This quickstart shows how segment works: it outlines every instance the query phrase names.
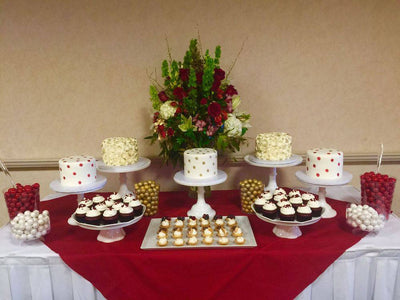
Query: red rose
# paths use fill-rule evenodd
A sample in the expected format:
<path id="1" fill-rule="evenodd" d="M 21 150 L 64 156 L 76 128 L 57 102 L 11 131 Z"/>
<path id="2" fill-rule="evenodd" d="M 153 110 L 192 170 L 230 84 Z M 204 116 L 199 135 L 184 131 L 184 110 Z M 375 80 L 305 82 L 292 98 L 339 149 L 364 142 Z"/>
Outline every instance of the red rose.
<path id="1" fill-rule="evenodd" d="M 189 69 L 179 69 L 179 73 L 180 79 L 184 82 L 188 81 L 189 79 L 189 71 L 190 73 Z"/>
<path id="2" fill-rule="evenodd" d="M 215 118 L 216 116 L 220 115 L 221 111 L 221 105 L 216 102 L 212 102 L 208 107 L 208 113 L 210 116 Z"/>
<path id="3" fill-rule="evenodd" d="M 236 89 L 235 90 L 234 86 L 230 85 L 228 85 L 226 91 L 226 95 L 229 96 L 237 95 L 238 93 Z"/>
<path id="4" fill-rule="evenodd" d="M 173 107 L 176 107 L 177 105 L 178 104 L 174 101 L 173 101 L 169 104 Z"/>
<path id="5" fill-rule="evenodd" d="M 158 131 L 162 138 L 165 138 L 166 137 L 166 133 L 164 129 L 164 125 L 158 125 Z"/>
<path id="6" fill-rule="evenodd" d="M 172 128 L 168 128 L 167 131 L 167 135 L 169 136 L 173 136 L 174 134 L 174 130 Z"/>
<path id="7" fill-rule="evenodd" d="M 153 116 L 153 123 L 156 122 L 159 116 L 159 112 L 155 112 Z"/>
<path id="8" fill-rule="evenodd" d="M 187 97 L 187 94 L 184 89 L 180 87 L 176 87 L 173 91 L 174 96 L 175 96 L 180 100 L 181 100 L 186 97 Z"/>
<path id="9" fill-rule="evenodd" d="M 200 101 L 200 104 L 203 105 L 207 104 L 207 102 L 208 102 L 206 98 L 202 98 Z"/>
<path id="10" fill-rule="evenodd" d="M 211 88 L 212 91 L 217 92 L 221 84 L 221 81 L 217 80 L 214 80 L 213 84 Z"/>
<path id="11" fill-rule="evenodd" d="M 214 71 L 214 79 L 217 81 L 222 81 L 225 77 L 225 71 L 223 71 L 223 70 L 219 68 L 215 68 Z"/>
<path id="12" fill-rule="evenodd" d="M 178 106 L 176 110 L 175 115 L 179 115 L 182 111 L 181 107 Z"/>
<path id="13" fill-rule="evenodd" d="M 169 99 L 165 92 L 166 91 L 161 91 L 158 95 L 158 96 L 160 100 L 160 101 L 164 102 L 168 100 Z"/>

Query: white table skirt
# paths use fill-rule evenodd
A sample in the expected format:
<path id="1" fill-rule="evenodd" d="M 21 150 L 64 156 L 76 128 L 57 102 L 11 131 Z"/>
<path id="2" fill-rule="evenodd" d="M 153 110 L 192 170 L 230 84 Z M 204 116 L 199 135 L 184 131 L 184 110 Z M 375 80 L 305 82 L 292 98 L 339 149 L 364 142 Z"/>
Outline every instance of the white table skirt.
<path id="1" fill-rule="evenodd" d="M 298 300 L 319 299 L 400 299 L 400 219 L 392 215 L 382 231 L 375 235 L 368 235 L 355 245 L 349 249 L 297 297 Z M 11 237 L 10 229 L 8 225 L 0 229 L 0 299 L 36 299 L 41 300 L 46 299 L 104 299 L 101 293 L 88 281 L 68 267 L 57 254 L 39 241 L 24 243 L 17 241 Z M 337 191 L 332 195 L 328 192 L 329 197 L 353 201 L 357 200 L 357 191 L 353 188 L 342 188 L 339 196 Z"/>

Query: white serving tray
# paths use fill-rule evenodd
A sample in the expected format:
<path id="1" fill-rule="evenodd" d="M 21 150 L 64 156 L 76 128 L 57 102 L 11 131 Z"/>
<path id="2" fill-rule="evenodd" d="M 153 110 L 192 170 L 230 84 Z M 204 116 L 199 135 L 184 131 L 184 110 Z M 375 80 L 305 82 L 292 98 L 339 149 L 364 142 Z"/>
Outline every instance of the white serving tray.
<path id="1" fill-rule="evenodd" d="M 229 243 L 226 245 L 222 245 L 218 244 L 218 238 L 215 231 L 214 234 L 214 240 L 213 244 L 207 245 L 202 243 L 202 238 L 200 226 L 197 226 L 198 235 L 197 233 L 198 245 L 187 245 L 186 243 L 188 239 L 187 236 L 187 226 L 184 227 L 183 233 L 183 237 L 185 244 L 182 246 L 174 246 L 173 243 L 174 240 L 171 236 L 171 232 L 174 222 L 176 218 L 171 218 L 171 226 L 168 232 L 168 245 L 164 246 L 157 246 L 157 233 L 160 227 L 161 218 L 152 219 L 149 225 L 142 243 L 141 249 L 148 250 L 152 250 L 156 249 L 160 250 L 171 249 L 200 249 L 235 248 L 249 248 L 256 247 L 257 245 L 249 220 L 247 216 L 235 216 L 236 220 L 239 226 L 242 230 L 245 243 L 241 245 L 235 244 L 234 239 L 235 239 L 231 234 L 230 230 L 226 225 L 225 227 L 229 233 L 228 240 L 229 238 Z M 210 220 L 210 224 L 214 224 L 212 220 Z M 188 217 L 186 217 L 185 222 L 186 222 Z M 215 227 L 212 225 L 213 229 Z"/>

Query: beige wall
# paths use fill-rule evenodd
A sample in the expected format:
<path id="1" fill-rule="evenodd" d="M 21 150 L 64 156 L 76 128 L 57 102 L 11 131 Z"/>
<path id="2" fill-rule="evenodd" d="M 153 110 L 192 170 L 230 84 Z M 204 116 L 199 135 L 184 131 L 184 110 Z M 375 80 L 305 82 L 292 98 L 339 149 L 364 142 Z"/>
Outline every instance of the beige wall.
<path id="1" fill-rule="evenodd" d="M 251 113 L 253 126 L 248 133 L 250 144 L 241 150 L 242 155 L 253 151 L 254 138 L 258 133 L 276 130 L 289 132 L 294 138 L 294 152 L 301 153 L 314 146 L 336 147 L 347 153 L 376 153 L 382 141 L 387 153 L 400 153 L 400 55 L 400 2 L 395 0 L 281 1 L 161 1 L 112 1 L 108 0 L 86 1 L 4 1 L 0 2 L 0 101 L 1 107 L 0 130 L 0 157 L 6 160 L 59 158 L 68 155 L 85 153 L 100 156 L 100 143 L 107 136 L 134 136 L 139 139 L 141 156 L 155 157 L 159 150 L 142 139 L 149 134 L 151 107 L 148 97 L 149 80 L 148 75 L 160 70 L 161 61 L 167 57 L 165 38 L 168 39 L 174 57 L 181 60 L 190 39 L 200 32 L 203 48 L 213 49 L 219 43 L 222 48 L 222 67 L 229 68 L 244 41 L 244 48 L 231 75 L 232 82 L 238 90 L 242 100 L 241 109 Z M 46 190 L 50 181 L 57 176 L 56 171 L 34 171 L 17 174 L 28 181 L 39 181 Z M 179 188 L 169 179 L 174 170 L 150 168 L 141 176 L 151 178 L 161 176 L 164 190 Z M 298 185 L 292 178 L 294 169 L 285 170 L 285 184 Z M 374 166 L 351 166 L 355 177 Z M 400 178 L 399 165 L 388 166 L 388 171 Z M 253 167 L 242 166 L 241 176 L 255 172 Z M 220 188 L 234 188 L 238 183 L 230 180 Z M 115 191 L 116 180 L 110 180 L 106 187 Z M 228 169 L 231 178 L 236 178 L 236 166 Z"/>

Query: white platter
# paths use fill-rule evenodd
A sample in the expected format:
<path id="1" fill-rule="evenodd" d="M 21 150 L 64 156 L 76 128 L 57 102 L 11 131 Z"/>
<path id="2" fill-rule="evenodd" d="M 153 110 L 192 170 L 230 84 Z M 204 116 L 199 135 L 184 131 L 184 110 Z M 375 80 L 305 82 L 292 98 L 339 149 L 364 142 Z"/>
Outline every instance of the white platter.
<path id="1" fill-rule="evenodd" d="M 288 167 L 297 165 L 301 163 L 303 158 L 299 155 L 293 154 L 289 159 L 276 161 L 267 160 L 263 160 L 259 159 L 253 155 L 247 155 L 244 157 L 245 161 L 252 165 L 260 167 L 268 167 L 272 168 L 277 167 Z"/>
<path id="2" fill-rule="evenodd" d="M 319 186 L 331 186 L 344 185 L 348 183 L 352 180 L 353 176 L 350 172 L 343 171 L 343 176 L 338 179 L 331 180 L 327 179 L 317 179 L 309 177 L 304 171 L 297 171 L 295 174 L 298 179 L 303 182 L 306 183 Z"/>
<path id="3" fill-rule="evenodd" d="M 70 187 L 62 185 L 60 179 L 53 180 L 50 184 L 50 188 L 55 191 L 57 192 L 66 193 L 85 193 L 95 191 L 101 189 L 106 184 L 107 180 L 104 176 L 98 175 L 97 174 L 97 178 L 95 182 L 90 184 L 83 185 L 74 187 Z"/>
<path id="4" fill-rule="evenodd" d="M 198 236 L 197 234 L 198 241 L 197 245 L 186 245 L 187 238 L 186 231 L 186 226 L 183 231 L 183 235 L 185 243 L 183 246 L 173 246 L 173 239 L 170 235 L 170 231 L 169 230 L 168 245 L 162 247 L 157 245 L 157 233 L 159 229 L 161 218 L 152 219 L 147 230 L 140 249 L 148 250 L 152 250 L 157 249 L 157 250 L 184 249 L 205 249 L 238 248 L 247 248 L 256 247 L 257 245 L 250 223 L 247 216 L 236 216 L 236 218 L 238 225 L 242 230 L 245 240 L 245 244 L 239 245 L 234 243 L 234 238 L 230 234 L 230 229 L 227 228 L 229 235 L 229 243 L 226 245 L 218 245 L 218 238 L 214 231 L 214 240 L 213 244 L 207 245 L 203 244 L 202 241 L 203 237 L 201 235 L 200 229 L 198 229 Z M 176 218 L 171 218 L 172 225 Z"/>
<path id="5" fill-rule="evenodd" d="M 173 180 L 179 184 L 186 186 L 209 186 L 216 185 L 223 182 L 227 180 L 227 175 L 224 171 L 218 170 L 217 175 L 213 177 L 202 179 L 194 179 L 187 177 L 184 175 L 184 171 L 180 171 L 175 174 Z"/>
<path id="6" fill-rule="evenodd" d="M 123 166 L 111 166 L 105 165 L 103 161 L 100 161 L 102 160 L 96 162 L 97 168 L 100 172 L 109 173 L 125 173 L 137 171 L 144 169 L 150 166 L 151 162 L 151 160 L 147 158 L 141 157 L 140 157 L 136 163 L 131 165 Z"/>

